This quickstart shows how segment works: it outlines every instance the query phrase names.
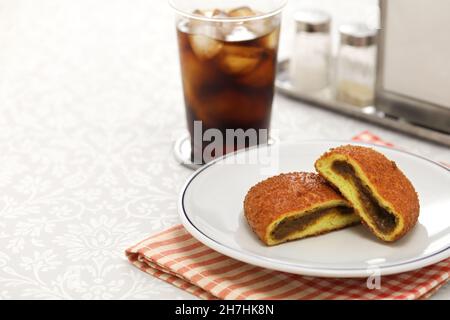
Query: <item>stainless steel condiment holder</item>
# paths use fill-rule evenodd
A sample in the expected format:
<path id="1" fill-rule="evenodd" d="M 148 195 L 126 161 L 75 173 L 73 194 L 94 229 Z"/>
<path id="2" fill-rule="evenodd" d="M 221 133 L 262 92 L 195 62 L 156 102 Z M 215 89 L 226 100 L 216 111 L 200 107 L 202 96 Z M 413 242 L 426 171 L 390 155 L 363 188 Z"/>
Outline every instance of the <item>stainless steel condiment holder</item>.
<path id="1" fill-rule="evenodd" d="M 373 106 L 363 107 L 363 108 L 355 106 L 336 100 L 333 93 L 334 89 L 332 87 L 324 89 L 315 93 L 301 93 L 294 90 L 289 78 L 289 59 L 279 62 L 276 83 L 276 87 L 279 92 L 291 98 L 304 102 L 335 112 L 342 114 L 387 128 L 440 144 L 450 147 L 450 135 L 443 132 L 438 131 L 409 122 L 401 118 L 390 115 L 380 111 Z"/>

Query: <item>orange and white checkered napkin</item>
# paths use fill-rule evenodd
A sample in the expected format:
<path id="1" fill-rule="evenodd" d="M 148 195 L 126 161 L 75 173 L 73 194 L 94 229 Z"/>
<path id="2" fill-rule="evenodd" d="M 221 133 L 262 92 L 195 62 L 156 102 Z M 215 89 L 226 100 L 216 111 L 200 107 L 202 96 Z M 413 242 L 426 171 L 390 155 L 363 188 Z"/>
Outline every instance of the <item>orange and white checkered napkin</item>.
<path id="1" fill-rule="evenodd" d="M 143 271 L 174 285 L 202 299 L 268 299 L 272 300 L 283 299 L 426 299 L 450 280 L 450 259 L 441 262 L 429 267 L 406 273 L 382 277 L 381 289 L 368 290 L 366 279 L 340 279 L 307 277 L 261 268 L 238 261 L 223 255 L 205 246 L 190 235 L 182 226 L 178 225 L 161 233 L 152 236 L 127 250 L 126 254 L 132 263 Z M 381 140 L 367 131 L 353 139 L 357 141 L 372 142 L 383 145 L 388 145 Z"/>

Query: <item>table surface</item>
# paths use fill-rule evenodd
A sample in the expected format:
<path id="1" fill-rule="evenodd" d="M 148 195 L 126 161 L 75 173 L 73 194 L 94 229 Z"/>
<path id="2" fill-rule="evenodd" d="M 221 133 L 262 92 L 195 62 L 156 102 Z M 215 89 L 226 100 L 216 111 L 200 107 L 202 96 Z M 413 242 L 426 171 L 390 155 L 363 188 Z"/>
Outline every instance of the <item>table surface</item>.
<path id="1" fill-rule="evenodd" d="M 185 129 L 185 122 L 172 11 L 164 1 L 89 0 L 69 1 L 0 0 L 0 172 L 0 298 L 11 299 L 94 299 L 193 299 L 193 297 L 132 267 L 124 256 L 124 249 L 149 235 L 178 223 L 176 203 L 179 190 L 191 172 L 177 164 L 172 155 L 173 142 Z M 277 94 L 272 128 L 278 129 L 281 141 L 298 141 L 308 139 L 349 139 L 361 131 L 368 130 L 411 151 L 436 160 L 450 162 L 449 149 L 289 100 Z M 357 16 L 366 11 L 368 19 L 373 19 L 373 1 L 348 0 L 347 6 L 333 7 L 336 12 L 347 10 Z M 289 24 L 285 26 L 282 51 L 289 47 Z M 450 287 L 446 286 L 434 298 L 450 299 Z M 318 4 L 328 6 L 332 1 L 321 0 Z M 292 3 L 286 12 L 295 9 Z"/>

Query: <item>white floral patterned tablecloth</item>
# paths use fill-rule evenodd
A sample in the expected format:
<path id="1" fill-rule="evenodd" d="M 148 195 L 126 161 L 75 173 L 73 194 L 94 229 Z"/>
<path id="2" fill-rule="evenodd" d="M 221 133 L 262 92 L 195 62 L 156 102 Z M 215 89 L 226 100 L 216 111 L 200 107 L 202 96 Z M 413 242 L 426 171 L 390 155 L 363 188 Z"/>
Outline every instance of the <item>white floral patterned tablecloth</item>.
<path id="1" fill-rule="evenodd" d="M 129 264 L 124 256 L 125 248 L 151 234 L 178 223 L 176 200 L 180 187 L 191 172 L 176 163 L 172 155 L 172 143 L 185 129 L 172 11 L 164 1 L 127 0 L 40 0 L 0 0 L 0 299 L 91 299 L 96 298 L 135 299 L 194 298 L 189 295 L 137 270 Z M 348 139 L 361 131 L 368 130 L 411 151 L 439 160 L 450 162 L 450 153 L 447 149 L 276 96 L 273 127 L 280 130 L 280 139 L 287 141 L 321 138 Z M 363 1 L 348 0 L 348 8 L 361 8 Z M 450 290 L 448 286 L 435 297 L 450 299 Z M 364 9 L 373 4 L 374 0 L 366 0 Z M 321 0 L 321 5 L 330 5 L 331 1 Z"/>

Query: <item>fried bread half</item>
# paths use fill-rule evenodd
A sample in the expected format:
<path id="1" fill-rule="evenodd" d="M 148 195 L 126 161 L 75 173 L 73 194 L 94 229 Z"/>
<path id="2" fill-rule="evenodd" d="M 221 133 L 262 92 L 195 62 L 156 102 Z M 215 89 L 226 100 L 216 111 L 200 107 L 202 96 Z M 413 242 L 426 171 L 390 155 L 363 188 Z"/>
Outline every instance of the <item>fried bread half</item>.
<path id="1" fill-rule="evenodd" d="M 314 173 L 289 173 L 270 178 L 254 186 L 248 193 L 244 202 L 244 212 L 249 225 L 259 238 L 267 245 L 271 246 L 294 240 L 315 236 L 341 229 L 360 223 L 360 219 L 349 203 L 326 183 L 325 179 Z"/>
<path id="2" fill-rule="evenodd" d="M 347 145 L 330 150 L 315 163 L 316 170 L 331 184 L 335 186 L 352 205 L 364 224 L 368 226 L 372 233 L 380 239 L 387 242 L 393 242 L 401 238 L 413 228 L 418 220 L 420 208 L 418 196 L 412 184 L 394 162 L 389 160 L 382 154 L 370 148 L 358 146 Z"/>

